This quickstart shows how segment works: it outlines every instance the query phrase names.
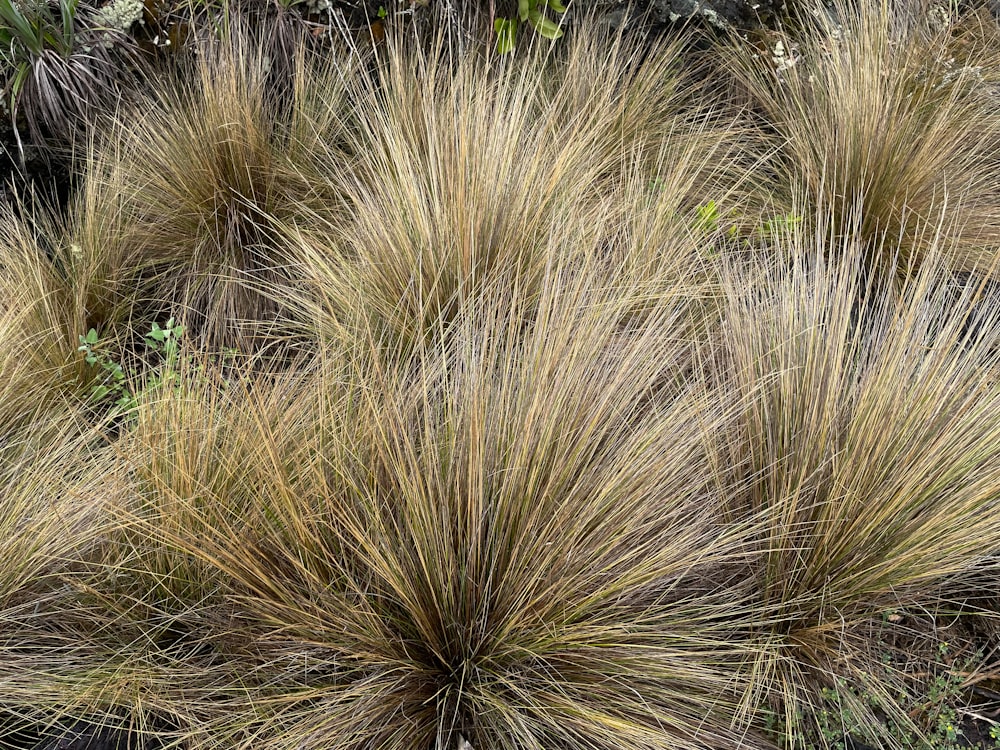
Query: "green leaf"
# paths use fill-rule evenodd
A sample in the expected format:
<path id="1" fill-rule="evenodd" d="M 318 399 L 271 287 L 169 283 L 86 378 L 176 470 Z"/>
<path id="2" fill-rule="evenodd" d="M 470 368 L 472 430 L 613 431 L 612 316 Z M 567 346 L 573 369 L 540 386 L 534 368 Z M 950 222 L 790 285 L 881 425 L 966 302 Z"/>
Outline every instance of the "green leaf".
<path id="1" fill-rule="evenodd" d="M 564 33 L 560 26 L 547 17 L 539 10 L 537 8 L 530 10 L 528 20 L 539 34 L 544 37 L 552 40 L 560 38 Z"/>
<path id="2" fill-rule="evenodd" d="M 494 29 L 497 34 L 496 50 L 498 54 L 505 54 L 511 52 L 515 49 L 515 43 L 518 20 L 515 18 L 497 18 L 494 22 Z"/>
<path id="3" fill-rule="evenodd" d="M 522 22 L 528 19 L 531 11 L 536 10 L 537 0 L 518 0 L 518 17 Z"/>
<path id="4" fill-rule="evenodd" d="M 62 34 L 61 45 L 63 54 L 68 54 L 72 49 L 72 43 L 74 31 L 75 16 L 77 7 L 78 0 L 59 0 L 59 5 L 62 24 Z"/>
<path id="5" fill-rule="evenodd" d="M 713 232 L 718 229 L 719 217 L 720 216 L 717 204 L 714 200 L 710 201 L 697 209 L 697 218 L 695 224 L 695 229 L 699 231 L 709 232 Z"/>
<path id="6" fill-rule="evenodd" d="M 388 13 L 384 6 L 380 6 L 377 13 L 377 17 L 381 19 L 385 19 L 387 17 Z"/>
<path id="7" fill-rule="evenodd" d="M 561 14 L 566 12 L 567 8 L 560 0 L 547 0 L 547 5 L 555 12 Z"/>
<path id="8" fill-rule="evenodd" d="M 763 239 L 771 239 L 784 233 L 792 231 L 801 221 L 803 217 L 792 214 L 787 214 L 771 218 L 760 227 L 757 234 Z"/>
<path id="9" fill-rule="evenodd" d="M 30 21 L 12 0 L 0 0 L 0 20 L 15 33 L 19 42 L 36 55 L 40 54 L 43 50 L 41 42 L 41 25 L 43 21 L 40 16 L 36 16 Z M 39 7 L 39 14 L 43 12 Z"/>
<path id="10" fill-rule="evenodd" d="M 9 86 L 10 96 L 9 105 L 11 112 L 15 111 L 18 99 L 26 81 L 28 80 L 32 69 L 30 63 L 24 62 L 18 65 L 17 70 Z"/>

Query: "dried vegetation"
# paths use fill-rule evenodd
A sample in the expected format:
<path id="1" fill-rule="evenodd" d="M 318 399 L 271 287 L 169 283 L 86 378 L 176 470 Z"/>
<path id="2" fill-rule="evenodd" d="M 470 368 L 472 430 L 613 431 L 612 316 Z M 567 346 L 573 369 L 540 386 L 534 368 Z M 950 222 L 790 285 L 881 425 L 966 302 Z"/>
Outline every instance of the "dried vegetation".
<path id="1" fill-rule="evenodd" d="M 875 635 L 904 620 L 935 648 L 935 612 L 967 625 L 954 706 L 996 666 L 996 561 L 1000 546 L 1000 302 L 992 275 L 998 239 L 994 20 L 980 13 L 932 26 L 926 7 L 838 5 L 834 15 L 805 15 L 776 52 L 739 44 L 716 52 L 732 76 L 724 87 L 691 75 L 685 39 L 646 49 L 592 27 L 512 57 L 393 36 L 369 55 L 297 59 L 290 84 L 272 96 L 262 46 L 238 29 L 229 44 L 212 43 L 159 91 L 95 138 L 66 217 L 26 201 L 0 215 L 0 704 L 0 739 L 12 746 L 42 725 L 51 736 L 80 720 L 180 748 L 574 749 L 835 747 L 847 737 L 902 749 L 946 735 L 938 698 L 920 699 L 928 685 Z"/>

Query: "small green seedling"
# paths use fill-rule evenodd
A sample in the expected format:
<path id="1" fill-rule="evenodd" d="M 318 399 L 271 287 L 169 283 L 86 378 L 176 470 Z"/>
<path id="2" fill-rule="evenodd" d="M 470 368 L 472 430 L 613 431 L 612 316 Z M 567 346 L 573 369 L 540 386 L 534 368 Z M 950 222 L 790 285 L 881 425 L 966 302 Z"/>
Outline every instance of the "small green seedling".
<path id="1" fill-rule="evenodd" d="M 89 400 L 93 403 L 98 403 L 114 397 L 113 413 L 130 411 L 136 407 L 138 395 L 131 393 L 127 386 L 129 379 L 121 365 L 102 350 L 100 338 L 96 330 L 92 328 L 84 335 L 80 335 L 78 350 L 84 353 L 85 362 L 93 368 L 98 368 L 101 372 L 91 389 Z M 183 326 L 176 323 L 174 318 L 170 318 L 162 327 L 155 321 L 145 339 L 148 348 L 163 357 L 161 374 L 150 381 L 146 391 L 171 383 L 176 375 L 176 366 L 179 355 L 180 338 L 183 333 Z"/>
<path id="2" fill-rule="evenodd" d="M 150 387 L 154 388 L 170 384 L 176 378 L 176 367 L 179 351 L 179 340 L 183 333 L 183 326 L 176 323 L 172 316 L 162 328 L 158 323 L 153 323 L 150 333 L 146 335 L 146 344 L 153 351 L 162 355 L 163 359 L 162 374 L 151 382 Z"/>
<path id="3" fill-rule="evenodd" d="M 514 51 L 515 46 L 516 34 L 518 22 L 516 18 L 497 18 L 494 22 L 494 29 L 497 35 L 496 49 L 499 54 L 503 54 Z"/>
<path id="4" fill-rule="evenodd" d="M 694 229 L 700 232 L 710 233 L 718 230 L 720 214 L 716 200 L 710 200 L 705 204 L 697 208 Z"/>
<path id="5" fill-rule="evenodd" d="M 100 341 L 96 329 L 92 328 L 86 334 L 79 336 L 79 343 L 78 350 L 85 354 L 85 362 L 93 368 L 99 368 L 102 372 L 97 382 L 93 384 L 89 398 L 92 403 L 100 402 L 109 397 L 115 397 L 115 409 L 129 409 L 134 403 L 134 399 L 127 389 L 126 384 L 126 376 L 120 364 L 111 359 L 108 355 L 100 350 Z"/>
<path id="6" fill-rule="evenodd" d="M 179 344 L 179 339 L 183 333 L 183 326 L 176 323 L 172 316 L 162 328 L 156 321 L 152 325 L 151 332 L 146 335 L 146 342 L 150 349 L 162 354 L 170 365 L 176 361 Z"/>
<path id="7" fill-rule="evenodd" d="M 714 241 L 704 250 L 704 254 L 711 257 L 719 254 L 721 250 L 721 245 L 730 245 L 738 241 L 738 229 L 734 226 L 729 226 L 723 238 L 716 236 L 720 228 L 722 218 L 722 214 L 716 201 L 712 200 L 697 208 L 695 218 L 691 225 L 694 233 L 701 235 L 711 235 Z"/>
<path id="8" fill-rule="evenodd" d="M 790 214 L 773 217 L 766 222 L 759 228 L 758 233 L 761 239 L 768 239 L 782 236 L 791 232 L 802 221 L 802 217 Z"/>

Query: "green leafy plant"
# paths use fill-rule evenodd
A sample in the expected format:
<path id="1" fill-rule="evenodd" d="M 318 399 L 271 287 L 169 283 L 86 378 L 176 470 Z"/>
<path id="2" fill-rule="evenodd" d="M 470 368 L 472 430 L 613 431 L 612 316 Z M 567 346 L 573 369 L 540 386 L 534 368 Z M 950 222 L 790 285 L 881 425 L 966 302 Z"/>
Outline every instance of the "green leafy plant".
<path id="1" fill-rule="evenodd" d="M 560 25 L 548 17 L 545 13 L 546 8 L 553 10 L 556 14 L 564 14 L 568 8 L 558 0 L 518 0 L 518 12 L 516 16 L 510 18 L 502 17 L 494 20 L 494 30 L 497 35 L 497 41 L 496 48 L 498 53 L 503 54 L 514 50 L 519 23 L 528 22 L 538 34 L 545 38 L 554 40 L 560 38 L 564 33 Z"/>
<path id="2" fill-rule="evenodd" d="M 146 337 L 147 346 L 153 351 L 160 353 L 164 357 L 166 368 L 173 369 L 177 362 L 179 347 L 179 340 L 183 332 L 183 326 L 175 322 L 175 318 L 171 317 L 162 328 L 156 321 L 152 325 L 151 331 Z"/>
<path id="3" fill-rule="evenodd" d="M 58 17 L 54 15 L 49 3 L 37 1 L 17 4 L 11 0 L 0 0 L 0 40 L 3 44 L 2 54 L 6 57 L 25 52 L 39 57 L 47 50 L 52 50 L 66 57 L 74 50 L 75 22 L 78 0 L 59 0 L 57 7 Z M 22 69 L 17 74 L 22 81 L 26 74 Z"/>
<path id="4" fill-rule="evenodd" d="M 128 384 L 131 379 L 120 364 L 103 348 L 97 329 L 91 328 L 86 335 L 80 335 L 78 351 L 83 352 L 87 364 L 100 371 L 90 393 L 90 402 L 97 404 L 114 398 L 113 412 L 127 412 L 134 408 L 140 393 L 133 393 Z M 144 393 L 176 382 L 180 340 L 184 328 L 171 317 L 162 327 L 155 321 L 145 339 L 145 344 L 150 351 L 158 354 L 162 361 L 159 372 L 145 385 Z"/>
<path id="5" fill-rule="evenodd" d="M 15 114 L 21 94 L 31 77 L 34 65 L 51 52 L 63 57 L 69 57 L 74 47 L 77 0 L 59 0 L 57 17 L 47 2 L 16 3 L 11 0 L 0 0 L 0 62 L 4 75 L 4 99 L 11 112 Z"/>
<path id="6" fill-rule="evenodd" d="M 771 239 L 793 230 L 802 222 L 802 216 L 789 213 L 770 218 L 760 226 L 757 233 L 760 239 L 766 240 Z"/>
<path id="7" fill-rule="evenodd" d="M 710 200 L 697 208 L 695 227 L 701 231 L 711 232 L 718 230 L 720 214 L 716 200 Z"/>
<path id="8" fill-rule="evenodd" d="M 97 403 L 104 401 L 110 397 L 114 399 L 114 409 L 119 410 L 128 410 L 135 402 L 134 398 L 127 386 L 127 377 L 120 363 L 116 362 L 102 347 L 99 335 L 95 328 L 90 328 L 86 335 L 80 335 L 78 351 L 83 352 L 87 364 L 100 371 L 90 393 L 90 402 Z"/>
<path id="9" fill-rule="evenodd" d="M 712 199 L 696 208 L 694 217 L 689 221 L 690 230 L 698 237 L 709 236 L 711 240 L 704 252 L 710 256 L 718 255 L 723 246 L 748 250 L 760 245 L 779 239 L 796 229 L 802 221 L 802 216 L 789 213 L 772 217 L 752 229 L 750 235 L 742 234 L 735 223 L 728 222 L 724 232 L 719 233 L 726 216 L 716 200 Z M 661 179 L 656 177 L 650 184 L 652 190 L 661 189 Z"/>
<path id="10" fill-rule="evenodd" d="M 517 24 L 517 18 L 498 18 L 494 20 L 494 30 L 497 35 L 496 49 L 499 54 L 503 54 L 514 51 L 515 47 Z"/>
<path id="11" fill-rule="evenodd" d="M 110 30 L 98 30 L 83 23 L 79 0 L 0 0 L 0 89 L 16 129 L 18 115 L 23 114 L 32 139 L 37 143 L 43 142 L 46 136 L 67 139 L 80 130 L 95 110 L 116 98 L 114 83 L 117 76 L 116 59 L 123 48 L 121 44 L 113 46 L 105 43 Z"/>

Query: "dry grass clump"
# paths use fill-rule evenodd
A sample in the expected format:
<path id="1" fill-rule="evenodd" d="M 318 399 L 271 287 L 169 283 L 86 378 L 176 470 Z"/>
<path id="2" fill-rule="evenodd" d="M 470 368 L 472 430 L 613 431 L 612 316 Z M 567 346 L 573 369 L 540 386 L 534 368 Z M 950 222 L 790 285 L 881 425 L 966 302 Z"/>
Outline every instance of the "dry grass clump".
<path id="1" fill-rule="evenodd" d="M 210 502 L 212 516 L 240 527 L 262 509 L 255 489 L 271 466 L 264 461 L 276 445 L 261 441 L 262 417 L 279 426 L 293 418 L 277 396 L 265 401 L 222 379 L 222 371 L 205 360 L 183 360 L 169 378 L 164 371 L 139 391 L 138 403 L 114 443 L 98 439 L 90 449 L 81 441 L 51 453 L 54 465 L 65 471 L 79 457 L 81 468 L 54 482 L 51 472 L 43 476 L 67 504 L 56 539 L 62 546 L 53 560 L 37 555 L 57 571 L 47 578 L 31 577 L 31 594 L 18 599 L 19 607 L 0 611 L 10 622 L 10 645 L 0 675 L 8 689 L 0 703 L 1 711 L 22 721 L 0 721 L 0 740 L 28 727 L 56 739 L 77 721 L 128 741 L 177 742 L 179 747 L 239 747 L 255 729 L 253 701 L 273 678 L 264 646 L 266 630 L 238 604 L 247 592 L 224 570 L 193 551 L 191 544 L 206 533 L 199 520 Z M 68 521 L 85 516 L 93 525 L 67 533 Z M 46 537 L 28 537 L 21 541 L 21 547 L 51 543 Z M 287 439 L 289 465 L 302 458 Z M 26 484 L 20 496 L 27 502 L 38 483 Z M 24 463 L 31 468 L 35 453 L 24 449 Z M 19 548 L 26 564 L 41 566 Z"/>
<path id="2" fill-rule="evenodd" d="M 733 479 L 728 509 L 734 519 L 762 517 L 767 529 L 758 541 L 764 557 L 753 573 L 762 610 L 762 646 L 753 674 L 759 695 L 773 701 L 793 736 L 816 719 L 820 688 L 832 688 L 837 676 L 879 701 L 878 708 L 860 698 L 851 710 L 880 742 L 892 742 L 878 734 L 908 676 L 879 677 L 877 648 L 859 634 L 870 620 L 895 607 L 932 606 L 952 582 L 950 577 L 976 570 L 1000 546 L 1000 394 L 995 383 L 1000 326 L 1000 303 L 978 300 L 975 287 L 956 295 L 938 257 L 928 257 L 923 269 L 897 291 L 865 281 L 861 261 L 865 239 L 837 239 L 819 232 L 801 231 L 785 238 L 795 262 L 789 270 L 764 259 L 727 277 L 728 301 L 723 341 L 730 358 L 730 382 L 745 402 L 745 413 L 717 462 Z M 897 709 L 892 719 L 905 726 L 910 720 Z M 973 326 L 968 312 L 978 302 Z"/>
<path id="3" fill-rule="evenodd" d="M 607 289 L 571 276 L 551 280 L 527 331 L 506 325 L 512 301 L 506 297 L 460 308 L 447 341 L 417 349 L 387 366 L 377 341 L 354 351 L 336 352 L 310 377 L 202 403 L 192 415 L 176 398 L 148 427 L 149 452 L 128 448 L 150 497 L 163 504 L 162 521 L 143 524 L 154 539 L 217 573 L 264 656 L 248 673 L 254 696 L 240 719 L 220 711 L 213 746 L 293 748 L 454 746 L 460 733 L 477 747 L 739 747 L 744 733 L 730 721 L 738 699 L 732 670 L 745 656 L 736 637 L 748 592 L 730 573 L 741 554 L 718 524 L 719 494 L 705 468 L 705 435 L 726 420 L 725 408 L 696 379 L 684 382 L 699 321 L 677 300 L 636 326 L 617 289 Z"/>
<path id="4" fill-rule="evenodd" d="M 432 329 L 455 314 L 464 302 L 499 283 L 511 285 L 523 299 L 537 296 L 544 269 L 553 262 L 548 249 L 558 244 L 560 263 L 584 259 L 603 243 L 627 209 L 612 196 L 623 180 L 671 182 L 686 209 L 693 209 L 692 191 L 710 186 L 722 194 L 740 178 L 732 119 L 706 114 L 692 105 L 700 88 L 680 71 L 684 42 L 666 43 L 652 50 L 587 26 L 554 58 L 538 47 L 522 56 L 498 57 L 473 51 L 460 58 L 440 39 L 421 47 L 404 39 L 388 39 L 374 83 L 362 78 L 351 90 L 351 127 L 344 130 L 344 149 L 326 155 L 329 182 L 343 195 L 351 221 L 302 236 L 302 253 L 321 290 L 321 309 L 310 317 L 333 317 L 341 325 L 347 310 L 358 310 L 355 297 L 363 297 L 365 314 L 389 328 L 403 341 Z M 337 70 L 313 83 L 316 97 L 344 74 Z"/>
<path id="5" fill-rule="evenodd" d="M 77 280 L 72 277 L 67 266 L 72 255 L 57 221 L 46 209 L 25 204 L 16 209 L 9 206 L 0 209 L 0 335 L 5 343 L 0 352 L 0 457 L 14 433 L 22 429 L 47 430 L 68 403 L 85 397 L 91 377 L 77 351 L 78 335 L 85 332 L 86 318 L 76 294 Z"/>
<path id="6" fill-rule="evenodd" d="M 76 348 L 85 313 L 76 300 L 75 280 L 66 273 L 71 254 L 56 219 L 43 209 L 22 205 L 0 209 L 0 334 L 5 342 L 0 354 L 0 681 L 4 686 L 0 724 L 0 743 L 24 746 L 32 730 L 69 712 L 76 719 L 88 704 L 80 695 L 101 689 L 96 673 L 79 669 L 81 655 L 92 660 L 85 665 L 92 670 L 96 661 L 65 613 L 75 599 L 66 578 L 78 562 L 92 552 L 109 526 L 105 498 L 83 490 L 98 477 L 109 454 L 102 450 L 100 436 L 89 424 L 95 416 L 81 408 L 93 379 Z"/>
<path id="7" fill-rule="evenodd" d="M 324 216 L 336 199 L 321 183 L 300 172 L 293 155 L 311 146 L 289 142 L 287 108 L 296 106 L 278 96 L 268 84 L 268 59 L 258 45 L 236 27 L 230 40 L 201 43 L 196 60 L 185 66 L 141 107 L 122 114 L 94 150 L 77 214 L 77 236 L 84 253 L 111 276 L 124 276 L 117 285 L 138 319 L 165 312 L 181 315 L 190 333 L 212 347 L 241 347 L 252 352 L 282 337 L 283 304 L 259 290 L 293 284 L 292 255 L 282 230 L 283 222 L 293 222 L 307 207 Z M 329 89 L 325 95 L 335 100 L 337 93 Z"/>
<path id="8" fill-rule="evenodd" d="M 39 415 L 40 423 L 3 436 L 0 446 L 0 656 L 0 679 L 4 686 L 0 743 L 13 742 L 21 730 L 35 730 L 68 715 L 75 720 L 88 711 L 88 697 L 103 687 L 98 661 L 66 609 L 74 604 L 74 589 L 68 582 L 80 560 L 93 553 L 110 527 L 106 498 L 83 489 L 96 482 L 106 456 L 98 432 L 88 428 L 82 414 L 70 406 Z"/>
<path id="9" fill-rule="evenodd" d="M 997 156 L 1000 114 L 991 79 L 997 69 L 996 48 L 983 42 L 986 35 L 943 23 L 922 4 L 905 0 L 882 3 L 845 0 L 800 16 L 801 31 L 769 39 L 765 51 L 744 44 L 724 56 L 759 117 L 768 140 L 780 150 L 761 181 L 781 213 L 803 206 L 829 206 L 838 232 L 851 233 L 852 206 L 863 205 L 860 232 L 868 247 L 867 262 L 884 270 L 893 260 L 878 254 L 885 236 L 906 256 L 921 257 L 929 250 L 921 225 L 942 220 L 954 229 L 948 264 L 963 270 L 990 266 L 1000 245 L 1000 210 Z"/>
<path id="10" fill-rule="evenodd" d="M 90 669 L 103 671 L 92 682 L 101 688 L 91 696 L 90 715 L 100 717 L 103 723 L 167 741 L 180 738 L 187 747 L 236 747 L 239 736 L 247 734 L 246 717 L 234 720 L 247 706 L 262 657 L 253 636 L 260 626 L 239 616 L 238 599 L 243 593 L 224 572 L 177 542 L 202 536 L 198 518 L 204 503 L 214 503 L 213 512 L 233 521 L 250 518 L 246 511 L 263 468 L 264 444 L 253 442 L 260 412 L 234 382 L 231 388 L 206 361 L 183 361 L 172 377 L 143 389 L 126 434 L 121 435 L 105 465 L 107 472 L 94 491 L 113 497 L 114 525 L 108 531 L 99 554 L 91 556 L 77 577 L 79 591 L 70 616 L 89 622 Z M 271 400 L 268 418 L 281 420 L 286 414 Z"/>

